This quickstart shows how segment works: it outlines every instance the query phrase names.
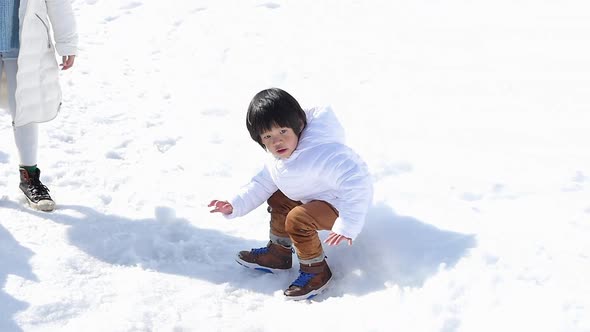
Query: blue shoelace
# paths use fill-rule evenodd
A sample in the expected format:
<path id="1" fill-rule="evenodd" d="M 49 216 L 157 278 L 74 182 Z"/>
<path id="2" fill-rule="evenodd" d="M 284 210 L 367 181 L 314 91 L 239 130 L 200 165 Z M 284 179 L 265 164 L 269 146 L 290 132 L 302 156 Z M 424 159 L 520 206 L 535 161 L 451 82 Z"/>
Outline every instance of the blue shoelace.
<path id="1" fill-rule="evenodd" d="M 304 287 L 315 275 L 316 274 L 308 273 L 300 271 L 300 274 L 299 277 L 291 284 L 298 287 Z"/>
<path id="2" fill-rule="evenodd" d="M 253 255 L 257 255 L 264 254 L 268 253 L 268 247 L 262 247 L 264 248 L 252 249 L 251 248 L 251 252 Z"/>

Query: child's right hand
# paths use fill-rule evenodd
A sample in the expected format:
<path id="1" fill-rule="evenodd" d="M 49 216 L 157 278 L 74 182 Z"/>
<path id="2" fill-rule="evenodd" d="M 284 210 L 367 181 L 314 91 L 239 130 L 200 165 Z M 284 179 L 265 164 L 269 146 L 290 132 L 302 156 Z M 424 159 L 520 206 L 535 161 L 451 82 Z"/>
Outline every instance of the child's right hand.
<path id="1" fill-rule="evenodd" d="M 226 201 L 213 200 L 209 203 L 208 207 L 215 207 L 209 212 L 212 213 L 219 212 L 226 215 L 232 213 L 233 211 L 233 207 L 230 203 Z"/>

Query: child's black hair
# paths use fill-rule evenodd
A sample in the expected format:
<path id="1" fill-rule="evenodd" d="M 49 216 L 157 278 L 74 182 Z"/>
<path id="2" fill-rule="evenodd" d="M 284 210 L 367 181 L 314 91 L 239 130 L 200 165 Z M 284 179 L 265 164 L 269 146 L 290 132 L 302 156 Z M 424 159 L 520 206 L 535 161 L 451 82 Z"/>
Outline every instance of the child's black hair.
<path id="1" fill-rule="evenodd" d="M 261 134 L 270 130 L 275 126 L 291 128 L 299 137 L 307 123 L 305 113 L 295 98 L 285 91 L 278 88 L 271 88 L 259 92 L 254 96 L 249 105 L 247 113 L 246 125 L 252 139 L 265 148 L 261 141 Z"/>

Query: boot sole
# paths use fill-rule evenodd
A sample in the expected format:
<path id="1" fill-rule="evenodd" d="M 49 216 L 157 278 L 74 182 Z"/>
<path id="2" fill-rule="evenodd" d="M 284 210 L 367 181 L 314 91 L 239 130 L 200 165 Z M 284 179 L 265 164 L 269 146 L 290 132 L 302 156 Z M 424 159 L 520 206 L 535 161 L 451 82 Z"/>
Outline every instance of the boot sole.
<path id="1" fill-rule="evenodd" d="M 331 277 L 323 286 L 316 290 L 313 290 L 306 294 L 298 296 L 289 296 L 285 295 L 286 299 L 296 301 L 305 300 L 309 300 L 322 293 L 327 289 L 333 277 Z"/>
<path id="2" fill-rule="evenodd" d="M 36 203 L 35 203 L 25 196 L 30 207 L 36 210 L 37 210 L 45 212 L 50 212 L 54 210 L 55 208 L 55 203 L 54 201 L 46 200 L 42 200 Z"/>
<path id="3" fill-rule="evenodd" d="M 278 269 L 267 267 L 262 266 L 254 263 L 247 262 L 243 260 L 238 257 L 235 258 L 235 259 L 237 263 L 245 267 L 267 273 L 271 273 L 276 274 L 274 273 L 279 273 L 289 270 L 287 269 Z"/>

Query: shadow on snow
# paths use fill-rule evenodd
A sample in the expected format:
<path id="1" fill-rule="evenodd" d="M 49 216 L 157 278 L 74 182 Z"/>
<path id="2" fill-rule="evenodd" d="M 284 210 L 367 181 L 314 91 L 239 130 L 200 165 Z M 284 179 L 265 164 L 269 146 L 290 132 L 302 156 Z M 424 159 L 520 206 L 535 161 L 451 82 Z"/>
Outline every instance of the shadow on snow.
<path id="1" fill-rule="evenodd" d="M 37 277 L 33 274 L 31 266 L 28 263 L 33 254 L 31 250 L 20 245 L 8 231 L 0 225 L 0 331 L 23 331 L 16 324 L 13 319 L 14 314 L 27 308 L 28 304 L 12 297 L 3 291 L 9 274 L 19 276 L 27 280 L 37 281 Z"/>
<path id="2" fill-rule="evenodd" d="M 467 253 L 468 249 L 475 247 L 476 243 L 475 236 L 442 230 L 413 218 L 409 217 L 396 215 L 392 208 L 384 204 L 378 204 L 370 209 L 363 231 L 349 249 L 347 245 L 325 248 L 328 259 L 335 275 L 340 279 L 333 292 L 341 295 L 346 294 L 353 294 L 360 295 L 383 289 L 388 285 L 396 285 L 400 287 L 421 287 L 427 279 L 435 274 L 442 267 L 451 268 Z"/>
<path id="3" fill-rule="evenodd" d="M 206 280 L 216 284 L 228 284 L 231 288 L 248 289 L 259 293 L 270 294 L 282 290 L 296 277 L 298 261 L 294 258 L 294 268 L 289 272 L 275 275 L 262 273 L 241 267 L 233 259 L 238 250 L 263 246 L 260 242 L 232 236 L 216 230 L 198 228 L 185 219 L 177 218 L 173 209 L 165 207 L 156 207 L 154 218 L 135 220 L 120 216 L 104 214 L 88 207 L 77 205 L 62 205 L 52 213 L 36 212 L 11 201 L 0 201 L 0 206 L 18 209 L 52 221 L 70 226 L 67 233 L 71 243 L 90 255 L 110 264 L 125 266 L 139 266 L 145 269 Z M 349 294 L 361 295 L 384 289 L 392 284 L 400 286 L 419 287 L 442 267 L 450 268 L 475 245 L 475 236 L 441 230 L 413 218 L 398 215 L 387 205 L 381 204 L 371 208 L 363 231 L 351 246 L 324 247 L 335 278 L 330 296 Z M 329 233 L 321 232 L 321 238 L 325 237 Z"/>
<path id="4" fill-rule="evenodd" d="M 0 207 L 11 208 L 34 215 L 40 218 L 69 226 L 67 233 L 70 243 L 96 259 L 110 264 L 122 266 L 137 266 L 144 269 L 205 280 L 217 284 L 227 284 L 232 288 L 253 290 L 259 293 L 271 294 L 283 288 L 289 276 L 262 273 L 242 267 L 235 262 L 234 257 L 238 251 L 266 245 L 258 241 L 250 240 L 229 235 L 219 231 L 195 227 L 189 220 L 176 217 L 173 209 L 165 207 L 155 207 L 154 218 L 140 219 L 132 219 L 117 215 L 105 214 L 88 207 L 79 205 L 59 205 L 57 210 L 48 213 L 32 210 L 22 204 L 7 200 L 0 200 Z"/>

